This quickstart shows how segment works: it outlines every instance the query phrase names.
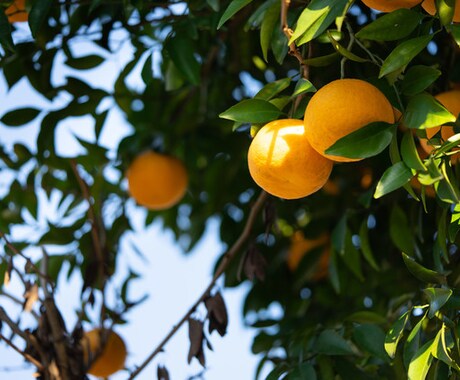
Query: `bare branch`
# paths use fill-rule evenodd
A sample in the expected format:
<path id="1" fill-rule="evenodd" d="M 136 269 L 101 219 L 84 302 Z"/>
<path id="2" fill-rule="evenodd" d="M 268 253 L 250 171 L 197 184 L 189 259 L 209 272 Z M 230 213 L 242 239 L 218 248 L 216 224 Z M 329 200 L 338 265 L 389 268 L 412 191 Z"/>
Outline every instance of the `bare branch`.
<path id="1" fill-rule="evenodd" d="M 256 219 L 266 200 L 268 195 L 264 190 L 261 193 L 252 207 L 243 230 L 239 237 L 232 246 L 225 254 L 210 283 L 197 300 L 175 326 L 170 331 L 154 350 L 135 371 L 132 372 L 128 380 L 134 379 L 155 357 L 159 353 L 160 353 L 165 345 L 171 338 L 189 318 L 201 302 L 203 302 L 209 295 L 219 277 L 224 273 L 228 266 L 250 236 L 251 231 Z"/>
<path id="2" fill-rule="evenodd" d="M 0 340 L 2 340 L 9 346 L 18 353 L 22 356 L 29 362 L 35 366 L 36 366 L 38 370 L 43 370 L 43 365 L 30 355 L 24 352 L 19 348 L 10 340 L 0 333 Z"/>

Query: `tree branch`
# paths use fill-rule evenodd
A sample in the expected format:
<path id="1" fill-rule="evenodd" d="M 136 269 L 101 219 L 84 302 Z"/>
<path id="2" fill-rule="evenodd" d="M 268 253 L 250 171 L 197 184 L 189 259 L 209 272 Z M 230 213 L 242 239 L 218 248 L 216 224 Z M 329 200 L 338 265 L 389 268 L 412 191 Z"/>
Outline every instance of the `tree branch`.
<path id="1" fill-rule="evenodd" d="M 30 355 L 24 352 L 19 348 L 10 340 L 0 333 L 0 340 L 2 340 L 9 346 L 18 353 L 22 356 L 29 362 L 35 366 L 36 366 L 39 371 L 43 370 L 43 368 L 42 364 Z"/>
<path id="2" fill-rule="evenodd" d="M 201 302 L 203 302 L 209 295 L 219 277 L 223 274 L 232 260 L 240 250 L 249 237 L 257 216 L 262 208 L 267 198 L 268 194 L 263 190 L 252 207 L 243 230 L 239 237 L 229 250 L 225 254 L 210 283 L 197 300 L 175 326 L 170 331 L 154 350 L 134 372 L 132 372 L 128 380 L 134 379 L 155 357 L 159 353 L 160 353 L 165 345 L 171 338 L 189 318 Z"/>

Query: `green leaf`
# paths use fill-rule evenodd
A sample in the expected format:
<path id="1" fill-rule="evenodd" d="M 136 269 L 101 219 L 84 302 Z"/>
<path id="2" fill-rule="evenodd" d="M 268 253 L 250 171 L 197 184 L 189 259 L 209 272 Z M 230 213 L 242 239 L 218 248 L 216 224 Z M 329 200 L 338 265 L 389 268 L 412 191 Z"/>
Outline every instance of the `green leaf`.
<path id="1" fill-rule="evenodd" d="M 423 162 L 420 158 L 415 144 L 413 135 L 410 131 L 406 131 L 403 136 L 401 143 L 401 155 L 404 162 L 409 168 L 421 171 L 426 171 L 427 169 Z"/>
<path id="2" fill-rule="evenodd" d="M 354 351 L 348 342 L 334 330 L 329 329 L 323 331 L 319 336 L 315 344 L 316 352 L 321 353 L 327 355 L 350 355 L 354 354 Z"/>
<path id="3" fill-rule="evenodd" d="M 152 64 L 153 60 L 153 54 L 149 53 L 147 58 L 144 63 L 141 73 L 141 77 L 143 81 L 146 85 L 150 84 L 153 80 L 154 79 L 153 74 Z"/>
<path id="4" fill-rule="evenodd" d="M 415 244 L 413 234 L 411 230 L 411 226 L 404 211 L 395 203 L 391 211 L 389 224 L 390 236 L 393 242 L 399 250 L 407 253 L 411 256 L 413 256 L 415 251 L 414 244 Z"/>
<path id="5" fill-rule="evenodd" d="M 391 142 L 395 128 L 394 124 L 390 124 L 383 122 L 373 122 L 343 137 L 337 141 L 324 152 L 331 155 L 343 156 L 350 158 L 366 158 L 374 156 L 382 152 Z"/>
<path id="6" fill-rule="evenodd" d="M 288 44 L 290 44 L 297 40 L 297 45 L 299 46 L 306 43 L 319 36 L 332 24 L 337 17 L 341 16 L 349 0 L 312 0 L 301 14 L 298 19 L 294 32 Z"/>
<path id="7" fill-rule="evenodd" d="M 432 349 L 433 339 L 424 344 L 415 354 L 411 361 L 409 365 L 408 372 L 408 380 L 425 380 L 432 362 L 433 357 L 431 353 Z"/>
<path id="8" fill-rule="evenodd" d="M 403 39 L 409 35 L 420 23 L 423 18 L 422 14 L 418 12 L 402 8 L 404 9 L 398 9 L 390 13 L 383 15 L 361 29 L 356 35 L 357 38 L 379 41 L 391 41 Z"/>
<path id="9" fill-rule="evenodd" d="M 296 85 L 295 89 L 291 97 L 292 98 L 296 97 L 302 94 L 312 92 L 316 92 L 317 90 L 313 84 L 308 80 L 303 78 L 300 78 Z"/>
<path id="10" fill-rule="evenodd" d="M 75 69 L 80 70 L 85 70 L 92 69 L 98 66 L 104 62 L 104 58 L 94 54 L 93 54 L 85 56 L 76 58 L 68 58 L 65 62 L 66 65 Z"/>
<path id="11" fill-rule="evenodd" d="M 432 354 L 436 359 L 440 360 L 449 366 L 454 368 L 459 372 L 460 368 L 456 362 L 452 358 L 450 352 L 454 345 L 450 332 L 444 323 L 436 336 L 432 346 Z"/>
<path id="12" fill-rule="evenodd" d="M 0 9 L 0 41 L 1 45 L 10 51 L 13 52 L 15 49 L 14 43 L 11 35 L 12 31 L 11 26 L 8 19 L 6 15 L 2 9 Z M 3 62 L 2 67 L 4 64 Z"/>
<path id="13" fill-rule="evenodd" d="M 267 101 L 260 99 L 248 99 L 242 101 L 231 107 L 219 115 L 218 117 L 234 121 L 246 123 L 265 123 L 277 119 L 282 113 L 276 106 Z"/>
<path id="14" fill-rule="evenodd" d="M 195 57 L 195 50 L 193 41 L 182 34 L 169 39 L 164 43 L 164 47 L 177 68 L 181 73 L 191 84 L 196 85 L 200 84 L 200 65 Z"/>
<path id="15" fill-rule="evenodd" d="M 406 326 L 408 321 L 411 310 L 409 310 L 402 315 L 392 326 L 387 333 L 385 339 L 384 346 L 385 350 L 390 358 L 393 359 L 395 356 L 398 344 L 402 337 Z"/>
<path id="16" fill-rule="evenodd" d="M 456 0 L 436 0 L 435 3 L 436 3 L 437 15 L 438 15 L 440 20 L 441 20 L 442 25 L 446 26 L 452 23 L 452 20 L 454 16 L 456 9 L 454 8 L 458 7 Z"/>
<path id="17" fill-rule="evenodd" d="M 52 3 L 53 5 L 53 0 L 42 0 L 38 1 L 35 1 L 31 9 L 28 17 L 28 21 L 32 35 L 35 39 L 40 29 L 45 22 L 51 9 Z"/>
<path id="18" fill-rule="evenodd" d="M 317 378 L 315 370 L 313 366 L 313 365 L 308 362 L 304 362 L 294 368 L 284 379 L 289 380 L 316 380 Z"/>
<path id="19" fill-rule="evenodd" d="M 432 35 L 427 35 L 425 36 L 417 37 L 403 42 L 394 49 L 384 61 L 380 70 L 379 79 L 395 71 L 403 68 L 417 55 L 423 50 L 424 50 L 433 37 Z"/>
<path id="20" fill-rule="evenodd" d="M 363 324 L 355 327 L 353 331 L 353 339 L 357 346 L 366 351 L 372 355 L 388 363 L 389 359 L 384 347 L 385 337 L 385 333 L 382 328 L 376 325 L 372 324 Z"/>
<path id="21" fill-rule="evenodd" d="M 230 19 L 230 18 L 247 5 L 253 1 L 251 0 L 233 0 L 224 12 L 220 19 L 218 24 L 217 29 L 220 29 L 224 23 Z"/>
<path id="22" fill-rule="evenodd" d="M 312 67 L 322 67 L 330 65 L 340 59 L 340 55 L 336 52 L 324 56 L 306 59 L 304 61 L 305 64 Z"/>
<path id="23" fill-rule="evenodd" d="M 459 47 L 460 47 L 460 24 L 452 24 L 447 27 L 447 29 L 452 35 L 452 36 Z"/>
<path id="24" fill-rule="evenodd" d="M 416 262 L 413 258 L 409 256 L 402 252 L 402 256 L 405 264 L 410 273 L 419 280 L 426 283 L 431 283 L 446 284 L 446 279 L 445 275 L 439 273 L 432 270 L 428 269 L 421 265 Z"/>
<path id="25" fill-rule="evenodd" d="M 413 175 L 410 169 L 402 162 L 397 162 L 397 163 L 386 169 L 378 183 L 373 197 L 377 199 L 401 187 L 410 181 Z"/>
<path id="26" fill-rule="evenodd" d="M 352 239 L 352 235 L 351 231 L 347 228 L 346 230 L 344 251 L 341 255 L 341 257 L 347 266 L 351 271 L 360 281 L 364 281 L 359 251 L 354 245 Z"/>
<path id="27" fill-rule="evenodd" d="M 268 49 L 270 45 L 274 30 L 278 25 L 280 14 L 281 3 L 278 1 L 269 7 L 265 13 L 263 20 L 261 24 L 260 33 L 260 43 L 263 56 L 264 60 L 268 63 Z"/>
<path id="28" fill-rule="evenodd" d="M 439 311 L 449 299 L 452 294 L 452 289 L 436 288 L 427 288 L 423 290 L 428 299 L 430 304 L 430 308 L 428 312 L 428 316 L 430 319 L 433 318 L 437 311 Z"/>
<path id="29" fill-rule="evenodd" d="M 375 312 L 369 311 L 359 311 L 349 315 L 349 316 L 344 320 L 363 324 L 367 323 L 380 324 L 386 324 L 388 319 L 384 316 Z"/>
<path id="30" fill-rule="evenodd" d="M 412 67 L 407 71 L 401 84 L 401 90 L 404 95 L 411 96 L 415 95 L 423 91 L 436 81 L 437 78 L 441 75 L 441 71 L 437 69 L 427 66 L 417 65 Z"/>
<path id="31" fill-rule="evenodd" d="M 41 111 L 38 109 L 27 107 L 26 108 L 16 109 L 5 114 L 4 114 L 0 120 L 5 125 L 13 127 L 19 127 L 24 125 L 30 122 L 38 116 Z"/>
<path id="32" fill-rule="evenodd" d="M 352 61 L 360 63 L 366 62 L 369 60 L 358 56 L 348 50 L 344 47 L 337 41 L 335 39 L 332 34 L 328 31 L 327 30 L 327 35 L 332 45 L 336 51 L 344 57 Z"/>
<path id="33" fill-rule="evenodd" d="M 424 323 L 426 317 L 426 313 L 425 313 L 409 334 L 404 344 L 403 357 L 404 367 L 408 368 L 411 361 L 414 357 L 420 346 L 420 341 L 421 329 Z"/>
<path id="34" fill-rule="evenodd" d="M 255 99 L 270 100 L 289 86 L 291 82 L 291 78 L 284 78 L 270 83 L 264 86 L 254 97 Z"/>
<path id="35" fill-rule="evenodd" d="M 432 96 L 426 93 L 422 93 L 411 98 L 406 109 L 403 119 L 403 123 L 409 128 L 420 129 L 424 129 L 439 126 L 446 123 L 455 121 L 456 117 L 450 113 L 447 109 Z"/>
<path id="36" fill-rule="evenodd" d="M 360 227 L 359 233 L 360 243 L 360 247 L 364 257 L 369 264 L 377 271 L 381 271 L 376 261 L 372 252 L 371 246 L 369 242 L 368 229 L 367 224 L 367 220 L 363 220 Z"/>

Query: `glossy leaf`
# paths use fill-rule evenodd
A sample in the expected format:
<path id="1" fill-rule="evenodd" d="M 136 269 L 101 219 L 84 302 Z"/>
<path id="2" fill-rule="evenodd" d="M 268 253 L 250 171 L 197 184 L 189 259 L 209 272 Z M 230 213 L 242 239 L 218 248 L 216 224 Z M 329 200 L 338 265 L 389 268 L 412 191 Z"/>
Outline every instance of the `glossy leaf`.
<path id="1" fill-rule="evenodd" d="M 406 131 L 403 136 L 401 143 L 401 155 L 404 162 L 409 168 L 421 171 L 425 171 L 427 170 L 423 162 L 420 158 L 415 144 L 413 135 L 410 131 Z"/>
<path id="2" fill-rule="evenodd" d="M 267 101 L 259 99 L 248 99 L 242 101 L 220 114 L 219 117 L 222 118 L 239 122 L 248 123 L 265 123 L 274 120 L 283 114 L 276 106 Z"/>
<path id="3" fill-rule="evenodd" d="M 233 0 L 224 12 L 220 19 L 218 24 L 217 29 L 220 29 L 230 18 L 247 5 L 253 1 L 251 0 Z"/>
<path id="4" fill-rule="evenodd" d="M 332 45 L 336 51 L 344 57 L 352 61 L 360 63 L 366 62 L 369 60 L 364 58 L 360 57 L 348 50 L 344 47 L 333 37 L 332 32 L 331 34 L 328 30 L 327 35 Z"/>
<path id="5" fill-rule="evenodd" d="M 404 345 L 403 356 L 404 367 L 408 368 L 411 361 L 419 349 L 420 345 L 420 338 L 423 324 L 425 324 L 426 312 L 413 328 L 410 332 L 408 336 Z"/>
<path id="6" fill-rule="evenodd" d="M 379 79 L 399 69 L 403 68 L 417 55 L 423 50 L 424 50 L 433 37 L 432 35 L 423 36 L 414 38 L 403 42 L 394 49 L 384 61 L 380 70 Z"/>
<path id="7" fill-rule="evenodd" d="M 342 14 L 347 4 L 347 0 L 312 0 L 301 14 L 298 19 L 296 27 L 289 43 L 293 43 L 296 39 L 299 46 L 308 42 L 322 34 L 334 20 Z"/>
<path id="8" fill-rule="evenodd" d="M 449 299 L 452 294 L 452 289 L 436 288 L 427 288 L 423 290 L 429 301 L 430 307 L 428 313 L 428 318 L 433 318 L 437 311 L 441 309 Z"/>
<path id="9" fill-rule="evenodd" d="M 430 367 L 432 363 L 433 357 L 431 353 L 432 348 L 433 340 L 430 340 L 421 347 L 416 353 L 414 357 L 411 361 L 409 365 L 408 372 L 408 380 L 425 380 L 428 373 Z"/>
<path id="10" fill-rule="evenodd" d="M 422 92 L 423 91 L 436 81 L 437 78 L 441 75 L 441 71 L 432 67 L 419 65 L 417 65 L 412 67 L 407 71 L 401 84 L 401 89 L 404 94 L 408 96 L 412 96 Z"/>
<path id="11" fill-rule="evenodd" d="M 452 114 L 432 96 L 423 92 L 413 97 L 409 102 L 404 115 L 404 124 L 409 128 L 420 129 L 424 129 L 439 126 L 446 123 L 455 121 L 456 117 Z"/>
<path id="12" fill-rule="evenodd" d="M 269 100 L 276 96 L 277 95 L 289 86 L 291 82 L 291 78 L 283 78 L 265 85 L 254 97 L 256 99 Z"/>
<path id="13" fill-rule="evenodd" d="M 393 137 L 394 125 L 383 122 L 375 122 L 367 125 L 343 137 L 337 141 L 324 152 L 331 155 L 343 156 L 350 158 L 366 158 L 374 156 L 382 152 L 390 143 Z"/>
<path id="14" fill-rule="evenodd" d="M 402 8 L 381 16 L 371 23 L 362 28 L 356 35 L 357 38 L 379 41 L 392 41 L 401 39 L 407 37 L 420 23 L 423 18 L 422 14 L 408 9 Z"/>
<path id="15" fill-rule="evenodd" d="M 385 334 L 381 327 L 373 324 L 363 324 L 356 326 L 353 330 L 353 339 L 357 346 L 363 350 L 368 352 L 372 355 L 384 361 L 389 361 L 388 356 L 384 348 Z"/>
<path id="16" fill-rule="evenodd" d="M 394 323 L 387 333 L 385 337 L 384 347 L 386 352 L 390 358 L 394 358 L 396 353 L 397 347 L 402 337 L 409 318 L 410 311 L 407 311 Z"/>
<path id="17" fill-rule="evenodd" d="M 378 183 L 373 197 L 377 199 L 401 187 L 410 181 L 409 180 L 414 176 L 413 175 L 410 169 L 402 162 L 398 162 L 387 169 L 386 169 Z"/>
<path id="18" fill-rule="evenodd" d="M 268 50 L 270 46 L 271 41 L 274 29 L 278 26 L 280 11 L 280 2 L 277 1 L 267 9 L 265 15 L 261 24 L 260 33 L 260 43 L 264 60 L 268 62 Z"/>
<path id="19" fill-rule="evenodd" d="M 432 270 L 428 269 L 423 266 L 419 264 L 412 258 L 404 253 L 401 253 L 405 264 L 410 273 L 419 280 L 426 283 L 433 283 L 444 284 L 446 283 L 446 279 L 445 275 L 439 273 Z"/>
<path id="20" fill-rule="evenodd" d="M 308 80 L 307 79 L 301 78 L 297 83 L 294 92 L 291 97 L 293 98 L 305 93 L 315 92 L 317 91 L 314 85 Z"/>
<path id="21" fill-rule="evenodd" d="M 12 33 L 12 31 L 11 26 L 7 17 L 4 12 L 0 9 L 0 44 L 5 48 L 12 52 L 16 49 L 15 48 L 11 33 Z"/>

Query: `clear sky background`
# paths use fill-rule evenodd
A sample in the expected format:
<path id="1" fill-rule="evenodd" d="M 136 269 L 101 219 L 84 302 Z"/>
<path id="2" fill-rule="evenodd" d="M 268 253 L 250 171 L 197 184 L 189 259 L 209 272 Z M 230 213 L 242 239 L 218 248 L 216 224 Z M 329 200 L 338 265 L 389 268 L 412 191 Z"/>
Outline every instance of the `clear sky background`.
<path id="1" fill-rule="evenodd" d="M 142 222 L 145 211 L 131 202 L 130 209 L 135 231 L 129 233 L 123 238 L 117 273 L 111 281 L 117 283 L 125 277 L 129 267 L 143 277 L 133 282 L 129 294 L 132 299 L 138 299 L 148 292 L 149 298 L 126 315 L 128 324 L 115 328 L 127 344 L 129 354 L 127 362 L 128 369 L 140 364 L 195 301 L 211 280 L 212 270 L 218 257 L 225 249 L 218 237 L 219 220 L 215 219 L 209 221 L 203 238 L 189 255 L 185 256 L 173 239 L 173 235 L 157 223 L 143 230 Z M 229 311 L 229 325 L 227 335 L 221 339 L 215 331 L 210 339 L 215 352 L 206 349 L 207 370 L 203 378 L 213 380 L 237 379 L 242 380 L 253 379 L 259 359 L 249 352 L 254 332 L 245 327 L 242 318 L 242 299 L 250 286 L 246 283 L 236 289 L 224 290 L 223 295 Z M 110 55 L 90 44 L 81 42 L 71 47 L 76 57 L 96 52 L 108 60 L 97 69 L 84 72 L 83 78 L 90 81 L 93 86 L 110 90 L 119 70 L 131 59 L 132 49 L 125 36 L 121 35 L 113 42 L 121 44 L 117 54 Z M 188 341 L 186 324 L 167 345 L 165 350 L 137 379 L 144 380 L 156 378 L 156 364 L 165 364 L 173 380 L 185 379 L 202 371 L 196 359 L 187 365 Z M 33 91 L 26 80 L 21 80 L 10 92 L 2 78 L 0 82 L 0 116 L 10 109 L 30 106 L 50 110 L 64 105 L 69 99 L 62 97 L 51 104 Z M 94 142 L 93 120 L 89 117 L 68 118 L 59 124 L 56 132 L 57 152 L 64 157 L 74 156 L 83 151 L 74 136 Z M 101 144 L 111 149 L 112 156 L 121 138 L 131 133 L 132 129 L 111 101 L 104 101 L 100 107 L 111 110 L 100 139 Z M 68 280 L 62 275 L 56 301 L 65 318 L 68 328 L 72 328 L 76 320 L 75 314 L 78 304 L 81 279 L 74 275 Z M 22 358 L 2 343 L 0 347 L 0 379 L 23 380 L 32 379 L 33 369 L 24 367 Z M 38 127 L 38 120 L 22 128 L 7 128 L 0 123 L 0 142 L 10 148 L 13 142 L 20 141 L 33 149 Z M 63 65 L 64 57 L 58 56 L 52 76 L 53 81 L 56 86 L 64 82 L 67 74 L 82 75 Z M 128 79 L 133 88 L 142 88 L 143 84 L 139 76 L 140 67 Z M 0 304 L 13 314 L 19 312 L 18 307 L 0 297 Z M 43 207 L 41 224 L 57 217 L 46 210 L 54 208 Z M 16 281 L 12 281 L 7 290 L 20 296 L 21 288 Z M 0 194 L 4 192 L 10 179 L 2 174 L 0 181 Z M 157 74 L 159 53 L 153 49 L 154 63 L 153 71 Z M 127 379 L 127 372 L 121 372 L 110 379 L 119 380 Z M 22 323 L 33 328 L 33 318 L 25 316 Z M 132 248 L 132 244 L 141 250 L 146 260 L 138 256 Z M 16 230 L 17 235 L 29 234 L 27 230 Z M 25 25 L 19 33 L 27 34 L 29 28 Z M 59 199 L 54 197 L 49 203 L 52 207 Z M 198 314 L 204 315 L 204 311 L 199 309 Z"/>

